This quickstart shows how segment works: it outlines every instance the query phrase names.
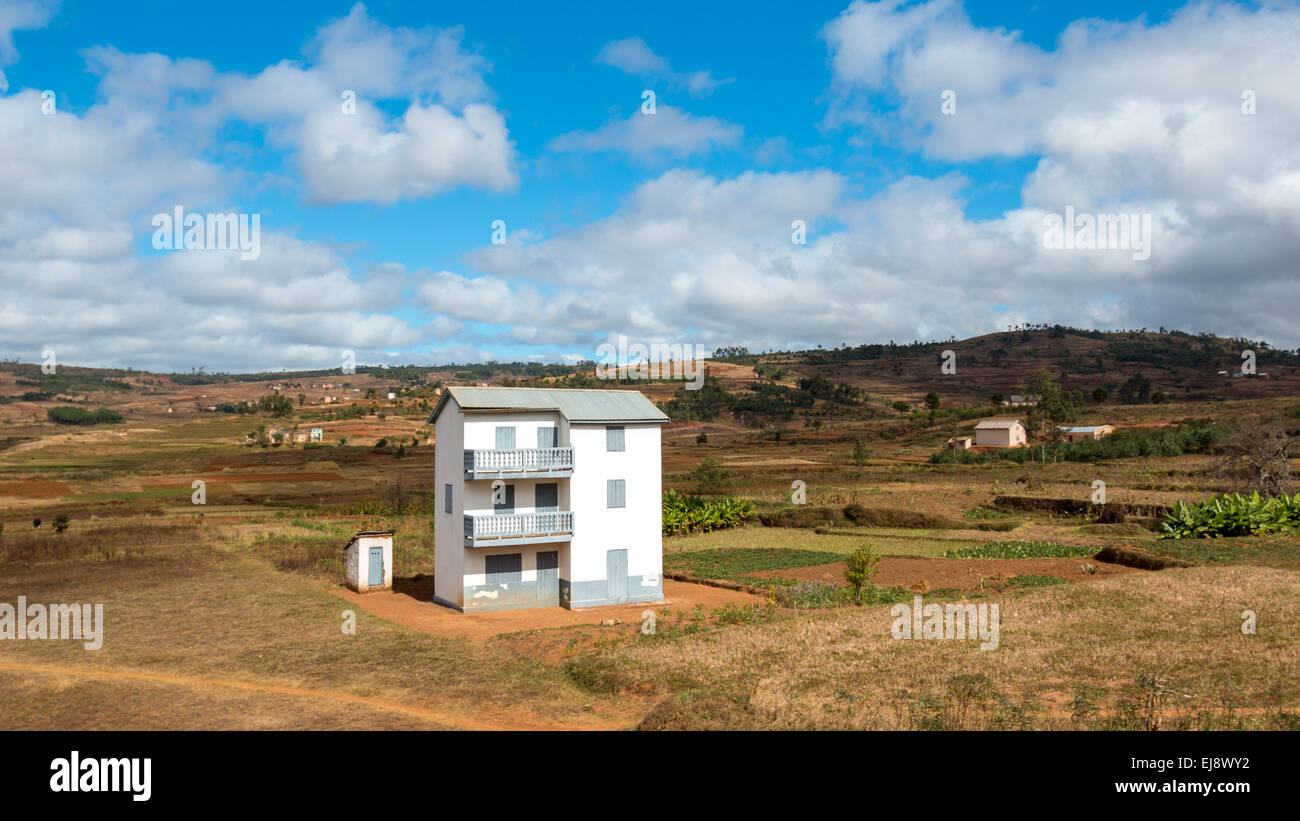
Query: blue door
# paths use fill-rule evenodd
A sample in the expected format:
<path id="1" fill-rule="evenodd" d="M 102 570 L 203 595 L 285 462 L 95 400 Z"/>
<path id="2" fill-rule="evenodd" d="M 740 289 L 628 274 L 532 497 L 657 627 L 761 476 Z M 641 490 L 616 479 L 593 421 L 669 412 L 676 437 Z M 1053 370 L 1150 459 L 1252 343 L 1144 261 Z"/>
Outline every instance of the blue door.
<path id="1" fill-rule="evenodd" d="M 558 604 L 559 589 L 558 580 L 558 551 L 543 551 L 537 553 L 537 597 L 539 601 L 545 601 Z"/>
<path id="2" fill-rule="evenodd" d="M 626 549 L 607 550 L 607 578 L 608 598 L 609 602 L 622 602 L 627 600 L 628 594 L 628 562 Z"/>
<path id="3" fill-rule="evenodd" d="M 554 512 L 558 511 L 558 483 L 538 483 L 535 488 L 535 507 L 537 512 Z"/>
<path id="4" fill-rule="evenodd" d="M 369 555 L 369 569 L 368 584 L 372 586 L 382 585 L 384 581 L 383 560 L 383 547 L 371 547 Z"/>

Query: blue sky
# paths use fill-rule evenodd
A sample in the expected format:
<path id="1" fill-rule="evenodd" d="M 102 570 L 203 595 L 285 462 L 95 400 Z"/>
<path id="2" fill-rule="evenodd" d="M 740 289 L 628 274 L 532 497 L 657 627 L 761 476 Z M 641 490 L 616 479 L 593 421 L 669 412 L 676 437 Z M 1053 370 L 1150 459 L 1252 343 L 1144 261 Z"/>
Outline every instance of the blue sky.
<path id="1" fill-rule="evenodd" d="M 66 363 L 239 370 L 335 366 L 343 349 L 367 363 L 594 358 L 597 345 L 614 339 L 763 348 L 973 335 L 1025 320 L 1117 329 L 1159 325 L 1300 344 L 1285 305 L 1296 304 L 1297 119 L 1296 6 L 1089 3 L 1086 20 L 1069 4 L 807 2 L 802 4 L 678 3 L 629 4 L 223 3 L 217 10 L 140 2 L 126 13 L 101 3 L 0 0 L 0 137 L 9 172 L 0 183 L 0 275 L 10 296 L 0 328 L 0 354 L 34 362 L 48 346 Z M 263 253 L 252 262 L 220 250 L 155 250 L 151 218 L 180 203 L 189 212 L 259 213 Z M 1113 247 L 1054 253 L 1041 238 L 1045 217 L 1073 210 L 1152 217 L 1149 259 Z M 359 115 L 339 110 L 343 90 L 355 90 Z M 493 221 L 506 222 L 507 244 L 491 245 Z M 37 111 L 45 89 L 55 92 L 56 113 Z M 794 220 L 807 224 L 806 243 L 790 242 Z M 643 90 L 655 91 L 655 114 L 641 112 Z M 943 92 L 954 93 L 955 111 L 941 111 Z M 1241 110 L 1248 89 L 1259 110 Z"/>

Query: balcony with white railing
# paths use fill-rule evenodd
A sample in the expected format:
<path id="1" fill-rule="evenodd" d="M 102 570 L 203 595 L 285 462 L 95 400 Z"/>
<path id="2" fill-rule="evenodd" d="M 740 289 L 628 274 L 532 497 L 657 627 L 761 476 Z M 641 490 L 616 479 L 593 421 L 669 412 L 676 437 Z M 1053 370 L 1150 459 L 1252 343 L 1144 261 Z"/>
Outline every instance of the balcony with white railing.
<path id="1" fill-rule="evenodd" d="M 469 547 L 486 547 L 571 541 L 573 532 L 573 511 L 557 511 L 514 514 L 465 514 L 464 519 L 464 546 Z"/>
<path id="2" fill-rule="evenodd" d="M 571 477 L 574 465 L 573 447 L 557 447 L 553 448 L 514 449 L 468 449 L 464 451 L 465 479 L 528 478 L 542 478 Z"/>

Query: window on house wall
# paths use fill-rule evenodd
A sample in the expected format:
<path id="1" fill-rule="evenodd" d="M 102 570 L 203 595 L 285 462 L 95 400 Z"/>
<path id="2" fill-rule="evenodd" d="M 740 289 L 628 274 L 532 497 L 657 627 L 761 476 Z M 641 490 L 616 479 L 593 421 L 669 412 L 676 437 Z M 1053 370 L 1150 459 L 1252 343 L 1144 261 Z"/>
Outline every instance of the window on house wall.
<path id="1" fill-rule="evenodd" d="M 453 512 L 453 486 L 450 484 L 445 484 L 444 499 L 445 512 L 449 514 Z"/>
<path id="2" fill-rule="evenodd" d="M 537 428 L 537 447 L 540 449 L 548 449 L 558 447 L 558 431 L 556 427 L 552 426 L 546 426 Z"/>
<path id="3" fill-rule="evenodd" d="M 495 428 L 496 444 L 496 449 L 501 450 L 512 450 L 516 448 L 515 439 L 515 426 L 498 426 Z"/>
<path id="4" fill-rule="evenodd" d="M 611 479 L 607 481 L 607 508 L 622 508 L 626 507 L 626 484 L 624 479 Z"/>
<path id="5" fill-rule="evenodd" d="M 490 555 L 485 557 L 486 582 L 490 585 L 495 585 L 521 582 L 522 571 L 522 554 L 508 554 L 506 555 Z"/>
<path id="6" fill-rule="evenodd" d="M 607 451 L 625 451 L 625 428 L 622 426 L 606 426 L 607 444 Z"/>
<path id="7" fill-rule="evenodd" d="M 504 501 L 496 501 L 496 492 L 494 489 L 494 513 L 499 514 L 513 514 L 515 509 L 515 485 L 506 484 L 501 489 L 504 493 Z"/>

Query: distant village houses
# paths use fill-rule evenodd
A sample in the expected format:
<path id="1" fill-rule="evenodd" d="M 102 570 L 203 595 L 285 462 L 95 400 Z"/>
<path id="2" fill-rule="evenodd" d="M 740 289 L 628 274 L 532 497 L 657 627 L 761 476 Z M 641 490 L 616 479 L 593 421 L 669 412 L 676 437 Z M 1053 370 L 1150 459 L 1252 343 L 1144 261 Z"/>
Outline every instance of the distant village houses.
<path id="1" fill-rule="evenodd" d="M 1098 440 L 1114 432 L 1114 428 L 1109 425 L 1100 425 L 1098 426 L 1062 426 L 1058 429 L 1062 432 L 1065 441 L 1072 443 L 1088 440 Z"/>

